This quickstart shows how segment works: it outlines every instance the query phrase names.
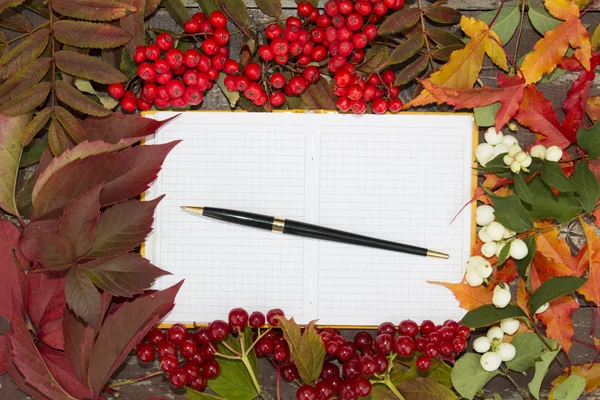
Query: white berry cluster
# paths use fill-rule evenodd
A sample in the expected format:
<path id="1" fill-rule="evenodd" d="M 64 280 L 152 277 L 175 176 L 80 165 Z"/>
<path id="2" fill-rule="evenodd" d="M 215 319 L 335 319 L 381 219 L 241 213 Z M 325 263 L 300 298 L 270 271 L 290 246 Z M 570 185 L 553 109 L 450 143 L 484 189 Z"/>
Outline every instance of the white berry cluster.
<path id="1" fill-rule="evenodd" d="M 510 168 L 513 173 L 518 173 L 522 170 L 528 172 L 527 168 L 531 165 L 532 158 L 529 154 L 522 150 L 518 143 L 515 143 L 510 146 L 506 155 L 504 156 L 503 161 Z"/>
<path id="2" fill-rule="evenodd" d="M 473 347 L 476 352 L 483 354 L 480 360 L 480 363 L 483 369 L 490 372 L 497 370 L 502 362 L 507 362 L 513 360 L 516 354 L 516 349 L 511 343 L 503 343 L 504 335 L 513 335 L 519 329 L 520 323 L 517 319 L 508 318 L 501 321 L 499 326 L 494 326 L 489 329 L 486 335 L 475 339 L 473 343 Z"/>
<path id="3" fill-rule="evenodd" d="M 480 256 L 472 256 L 467 263 L 465 279 L 469 285 L 474 287 L 482 285 L 484 281 L 490 277 L 493 271 L 490 262 Z"/>
<path id="4" fill-rule="evenodd" d="M 484 134 L 485 143 L 480 143 L 476 149 L 476 158 L 479 164 L 484 167 L 488 162 L 503 153 L 508 153 L 511 145 L 519 143 L 514 136 L 508 135 L 504 135 L 501 131 L 497 133 L 495 127 L 490 127 Z"/>
<path id="5" fill-rule="evenodd" d="M 521 239 L 510 239 L 515 236 L 515 232 L 505 227 L 500 223 L 495 220 L 495 209 L 489 205 L 479 205 L 476 210 L 476 222 L 481 228 L 478 233 L 478 237 L 484 244 L 481 250 L 483 255 L 488 258 L 499 255 L 503 247 L 507 244 L 506 240 L 509 239 L 511 243 L 509 253 L 510 257 L 519 260 L 527 256 L 528 252 L 527 245 Z"/>
<path id="6" fill-rule="evenodd" d="M 542 145 L 535 145 L 530 149 L 530 153 L 531 157 L 536 157 L 542 160 L 545 160 L 557 162 L 562 158 L 563 152 L 561 148 L 557 146 L 551 146 L 547 148 Z"/>

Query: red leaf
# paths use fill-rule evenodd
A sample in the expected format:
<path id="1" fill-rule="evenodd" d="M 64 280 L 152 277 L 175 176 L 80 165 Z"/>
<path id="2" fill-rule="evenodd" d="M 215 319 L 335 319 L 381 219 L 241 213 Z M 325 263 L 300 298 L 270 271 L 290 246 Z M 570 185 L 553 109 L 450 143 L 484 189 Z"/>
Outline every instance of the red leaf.
<path id="1" fill-rule="evenodd" d="M 597 236 L 593 227 L 582 220 L 582 224 L 587 241 L 586 246 L 587 247 L 586 254 L 589 264 L 589 275 L 587 280 L 583 286 L 578 289 L 578 292 L 585 296 L 586 300 L 591 301 L 598 305 L 600 304 L 600 241 Z"/>
<path id="2" fill-rule="evenodd" d="M 130 34 L 133 38 L 124 46 L 130 54 L 135 54 L 136 48 L 138 46 L 143 46 L 145 43 L 145 35 L 146 33 L 144 28 L 145 6 L 146 0 L 125 0 L 124 2 L 127 6 L 137 8 L 137 11 L 129 14 L 121 19 L 120 23 L 123 30 Z"/>
<path id="3" fill-rule="evenodd" d="M 64 314 L 63 325 L 66 353 L 75 374 L 81 382 L 87 382 L 87 377 L 93 342 L 100 325 L 95 329 L 76 316 L 71 309 L 65 309 Z M 107 292 L 101 294 L 101 299 L 98 317 L 99 322 L 103 320 L 112 298 Z"/>
<path id="4" fill-rule="evenodd" d="M 142 117 L 137 114 L 124 114 L 117 112 L 103 118 L 93 117 L 87 117 L 81 124 L 88 140 L 91 142 L 98 140 L 102 140 L 109 143 L 115 144 L 124 139 L 130 139 L 128 143 L 132 144 L 140 140 L 144 137 L 156 133 L 157 130 L 177 117 L 177 116 L 161 121 Z"/>
<path id="5" fill-rule="evenodd" d="M 64 273 L 48 272 L 39 272 L 30 275 L 27 296 L 27 308 L 31 321 L 36 327 L 38 338 L 47 345 L 64 351 L 63 318 L 63 311 L 65 306 L 64 287 L 65 277 Z"/>
<path id="6" fill-rule="evenodd" d="M 571 142 L 562 133 L 557 114 L 554 110 L 551 102 L 545 98 L 543 94 L 533 85 L 525 87 L 524 95 L 515 118 L 519 123 L 529 128 L 536 133 L 544 137 L 543 139 L 537 141 L 536 143 L 541 143 L 547 147 L 556 145 L 564 149 L 569 146 Z"/>
<path id="7" fill-rule="evenodd" d="M 102 189 L 102 185 L 100 184 L 90 191 L 83 194 L 69 203 L 66 207 L 60 221 L 60 233 L 71 247 L 71 252 L 75 258 L 82 256 L 90 249 L 95 236 L 97 223 L 100 216 L 100 193 Z"/>
<path id="8" fill-rule="evenodd" d="M 91 397 L 91 391 L 76 377 L 74 372 L 65 353 L 38 344 L 37 348 L 49 371 L 64 390 L 74 397 L 79 399 Z"/>
<path id="9" fill-rule="evenodd" d="M 85 256 L 89 258 L 97 258 L 117 255 L 131 250 L 143 242 L 152 229 L 153 216 L 155 208 L 165 195 L 151 201 L 144 202 L 136 200 L 126 201 L 115 205 L 108 209 L 101 215 L 96 228 L 96 236 L 90 250 Z"/>
<path id="10" fill-rule="evenodd" d="M 105 183 L 100 198 L 101 205 L 106 206 L 138 195 L 148 189 L 149 185 L 156 177 L 166 156 L 179 141 L 174 141 L 166 144 L 142 146 L 126 149 L 118 153 L 92 155 L 72 162 L 48 175 L 44 184 L 39 179 L 34 188 L 32 214 L 32 219 L 38 219 L 43 216 L 61 209 L 75 197 L 90 190 L 101 183 Z"/>
<path id="11" fill-rule="evenodd" d="M 13 309 L 24 310 L 25 298 L 27 291 L 27 276 L 24 272 L 17 264 L 13 255 L 14 250 L 20 263 L 27 268 L 28 264 L 18 248 L 20 233 L 16 227 L 6 219 L 0 219 L 0 274 L 1 278 L 0 283 L 0 317 L 10 322 L 13 318 Z M 0 375 L 5 371 L 5 357 L 0 357 Z M 0 352 L 4 349 L 5 343 L 0 339 Z M 13 305 L 13 299 L 17 299 L 18 304 Z M 0 338 L 4 338 L 1 334 Z"/>
<path id="12" fill-rule="evenodd" d="M 21 383 L 20 387 L 30 394 L 40 393 L 51 399 L 73 399 L 58 383 L 52 375 L 47 367 L 33 342 L 28 330 L 22 317 L 13 318 L 11 325 L 12 332 L 8 335 L 8 340 L 10 344 L 11 354 L 11 361 L 16 370 L 9 365 L 9 373 L 14 380 Z M 33 393 L 27 390 L 28 386 L 34 388 Z M 13 313 L 19 313 L 19 309 L 15 306 Z M 21 376 L 14 373 L 17 369 Z"/>
<path id="13" fill-rule="evenodd" d="M 130 351 L 144 336 L 173 306 L 173 302 L 177 293 L 183 282 L 165 290 L 148 295 L 140 297 L 129 303 L 123 305 L 112 315 L 107 317 L 99 332 L 93 348 L 89 370 L 89 380 L 93 395 L 96 400 L 102 388 L 109 378 L 120 365 Z"/>
<path id="14" fill-rule="evenodd" d="M 71 267 L 68 273 L 64 288 L 66 301 L 70 309 L 78 316 L 94 328 L 98 322 L 98 317 L 100 312 L 101 300 L 100 294 L 88 276 L 78 267 Z"/>
<path id="15" fill-rule="evenodd" d="M 600 56 L 596 56 L 591 59 L 591 67 L 590 71 L 586 70 L 582 71 L 569 90 L 563 106 L 565 113 L 565 118 L 562 124 L 562 131 L 567 139 L 572 142 L 576 141 L 577 133 L 584 120 L 589 90 L 592 83 L 595 77 L 594 71 L 600 62 Z"/>

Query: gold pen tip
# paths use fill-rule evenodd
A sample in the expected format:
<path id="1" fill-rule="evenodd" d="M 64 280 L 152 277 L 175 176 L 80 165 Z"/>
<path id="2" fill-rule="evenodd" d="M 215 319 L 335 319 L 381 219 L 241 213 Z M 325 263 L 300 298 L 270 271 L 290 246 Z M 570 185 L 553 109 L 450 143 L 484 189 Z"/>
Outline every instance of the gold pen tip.
<path id="1" fill-rule="evenodd" d="M 435 251 L 431 250 L 427 250 L 426 256 L 429 257 L 445 259 L 449 259 L 449 255 L 448 254 Z"/>
<path id="2" fill-rule="evenodd" d="M 183 210 L 202 215 L 204 210 L 204 207 L 190 206 L 180 206 Z"/>

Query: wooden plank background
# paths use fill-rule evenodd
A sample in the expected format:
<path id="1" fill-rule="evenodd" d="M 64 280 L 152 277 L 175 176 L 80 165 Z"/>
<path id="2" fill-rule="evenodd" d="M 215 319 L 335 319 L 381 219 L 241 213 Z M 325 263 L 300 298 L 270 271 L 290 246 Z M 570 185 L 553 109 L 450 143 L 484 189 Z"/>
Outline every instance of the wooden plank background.
<path id="1" fill-rule="evenodd" d="M 142 382 L 120 388 L 120 400 L 142 400 L 150 398 L 158 398 L 180 400 L 185 399 L 181 391 L 172 389 L 164 377 L 159 376 Z M 576 335 L 579 339 L 591 343 L 590 333 L 594 328 L 593 323 L 600 319 L 593 316 L 597 309 L 588 307 L 584 300 L 578 299 L 583 306 L 573 314 L 573 318 Z M 555 108 L 560 108 L 570 86 L 576 78 L 576 74 L 568 73 L 551 83 L 538 85 L 546 96 L 553 101 Z M 496 9 L 501 2 L 497 0 L 448 0 L 448 6 L 461 10 L 466 16 L 476 15 L 483 11 Z M 159 368 L 158 361 L 150 367 L 142 367 L 133 356 L 129 356 L 114 377 L 115 381 L 137 378 L 155 371 Z M 495 392 L 500 394 L 504 400 L 521 399 L 511 384 L 503 377 L 496 377 L 487 387 L 486 392 L 488 396 Z M 264 359 L 259 364 L 259 375 L 262 386 L 268 398 L 275 398 L 275 377 L 274 370 Z M 31 398 L 16 388 L 6 374 L 0 377 L 0 400 L 18 400 Z M 570 362 L 574 365 L 593 361 L 596 356 L 596 350 L 574 342 L 570 355 Z M 177 26 L 165 9 L 159 8 L 147 23 L 151 27 L 176 30 Z M 202 109 L 228 109 L 228 102 L 216 86 L 205 98 Z M 518 56 L 524 55 L 540 37 L 533 29 L 526 18 Z M 552 380 L 561 373 L 561 366 L 555 362 L 544 382 L 541 398 L 545 399 Z M 257 8 L 254 0 L 246 0 L 249 10 L 252 25 L 267 19 Z M 583 17 L 583 22 L 594 27 L 600 20 L 600 3 Z M 486 64 L 480 78 L 484 84 L 492 84 L 498 71 L 493 66 Z M 295 400 L 295 387 L 282 381 L 282 400 Z M 295 0 L 283 0 L 284 16 L 294 14 Z M 527 383 L 533 376 L 533 371 L 529 371 L 526 376 L 515 374 L 515 379 L 522 387 L 526 387 Z M 516 134 L 522 142 L 529 143 L 532 139 L 531 133 L 521 127 Z M 237 35 L 232 38 L 231 50 L 233 55 L 238 53 L 242 35 Z M 597 76 L 592 85 L 590 95 L 600 95 L 600 77 Z M 197 11 L 197 4 L 195 0 L 184 0 L 190 14 Z M 407 88 L 401 93 L 404 101 L 411 99 L 412 88 Z M 600 393 L 590 393 L 581 397 L 585 399 L 600 399 Z M 508 6 L 516 4 L 516 0 L 507 0 L 503 5 Z M 344 335 L 351 338 L 356 331 L 344 331 Z M 563 366 L 569 365 L 566 359 L 561 353 L 561 361 Z M 596 327 L 595 336 L 600 338 L 600 327 Z M 515 40 L 508 47 L 512 55 Z M 320 6 L 325 1 L 320 0 Z M 406 3 L 416 3 L 412 0 Z M 418 316 L 413 317 L 418 320 Z"/>

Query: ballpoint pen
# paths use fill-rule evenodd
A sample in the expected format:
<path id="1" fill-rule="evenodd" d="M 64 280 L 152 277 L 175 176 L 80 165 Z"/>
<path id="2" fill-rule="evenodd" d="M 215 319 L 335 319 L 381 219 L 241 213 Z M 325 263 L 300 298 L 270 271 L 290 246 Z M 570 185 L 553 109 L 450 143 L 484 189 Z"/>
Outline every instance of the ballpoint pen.
<path id="1" fill-rule="evenodd" d="M 207 207 L 189 206 L 181 206 L 182 209 L 208 217 L 237 224 L 281 233 L 358 245 L 429 257 L 448 259 L 450 255 L 436 251 L 420 247 L 365 236 L 292 220 L 241 211 L 227 209 Z"/>

